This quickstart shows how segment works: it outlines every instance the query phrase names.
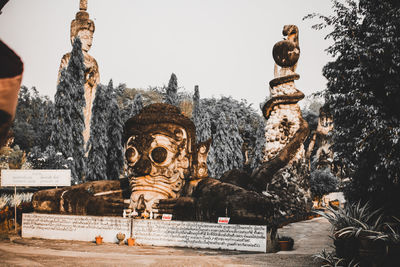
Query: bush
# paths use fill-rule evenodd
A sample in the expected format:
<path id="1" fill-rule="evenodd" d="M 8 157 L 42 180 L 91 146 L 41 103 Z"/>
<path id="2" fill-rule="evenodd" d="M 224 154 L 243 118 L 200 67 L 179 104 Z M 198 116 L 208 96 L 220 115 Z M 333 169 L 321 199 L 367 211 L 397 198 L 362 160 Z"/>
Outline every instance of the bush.
<path id="1" fill-rule="evenodd" d="M 32 148 L 32 149 L 28 156 L 28 160 L 31 164 L 34 170 L 35 169 L 67 169 L 68 167 L 68 162 L 64 157 L 61 152 L 57 152 L 53 146 L 49 146 L 44 150 L 46 151 L 41 151 L 40 147 L 36 147 Z"/>
<path id="2" fill-rule="evenodd" d="M 319 202 L 323 195 L 327 194 L 336 190 L 338 184 L 338 180 L 336 176 L 332 174 L 328 167 L 325 169 L 317 169 L 311 172 L 310 185 L 310 187 L 313 198 L 317 198 Z"/>

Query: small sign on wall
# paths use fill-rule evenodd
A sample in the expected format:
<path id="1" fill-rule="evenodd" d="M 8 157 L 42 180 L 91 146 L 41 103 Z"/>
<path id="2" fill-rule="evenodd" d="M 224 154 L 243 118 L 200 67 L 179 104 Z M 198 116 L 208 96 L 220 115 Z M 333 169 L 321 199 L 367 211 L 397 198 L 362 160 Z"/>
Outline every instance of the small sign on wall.
<path id="1" fill-rule="evenodd" d="M 64 170 L 1 170 L 1 187 L 12 186 L 38 186 L 36 187 L 45 186 L 71 186 L 71 170 L 66 169 Z"/>
<path id="2" fill-rule="evenodd" d="M 163 214 L 162 216 L 162 220 L 167 221 L 171 221 L 172 219 L 172 214 Z"/>
<path id="3" fill-rule="evenodd" d="M 221 224 L 228 224 L 230 219 L 230 217 L 219 217 L 218 219 L 218 223 Z"/>

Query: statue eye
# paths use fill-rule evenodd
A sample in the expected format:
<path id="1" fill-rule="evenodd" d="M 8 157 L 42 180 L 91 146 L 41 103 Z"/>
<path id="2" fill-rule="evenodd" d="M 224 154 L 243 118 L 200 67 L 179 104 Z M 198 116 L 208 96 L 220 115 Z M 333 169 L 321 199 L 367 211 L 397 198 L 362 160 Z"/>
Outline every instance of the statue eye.
<path id="1" fill-rule="evenodd" d="M 128 147 L 125 153 L 126 160 L 127 160 L 129 165 L 131 165 L 135 164 L 138 160 L 140 156 L 136 148 L 132 146 Z"/>
<path id="2" fill-rule="evenodd" d="M 151 157 L 154 162 L 160 164 L 164 162 L 167 158 L 168 153 L 166 149 L 162 147 L 157 147 L 153 149 L 151 153 Z"/>

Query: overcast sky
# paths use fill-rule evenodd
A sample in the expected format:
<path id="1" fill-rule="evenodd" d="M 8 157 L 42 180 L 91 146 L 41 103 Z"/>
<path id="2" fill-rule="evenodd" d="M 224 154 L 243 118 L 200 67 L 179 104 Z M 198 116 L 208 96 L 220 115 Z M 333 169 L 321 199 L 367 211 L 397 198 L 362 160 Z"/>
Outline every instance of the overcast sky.
<path id="1" fill-rule="evenodd" d="M 273 77 L 272 47 L 278 41 L 282 40 L 282 29 L 285 24 L 298 24 L 301 54 L 297 70 L 301 77 L 296 83 L 298 88 L 307 95 L 325 88 L 326 81 L 322 74 L 322 67 L 331 59 L 324 50 L 331 42 L 324 39 L 326 32 L 312 30 L 311 26 L 318 21 L 301 21 L 304 16 L 313 12 L 331 14 L 331 2 L 327 0 L 288 0 L 284 1 L 254 0 L 88 0 L 88 12 L 96 27 L 92 48 L 89 52 L 97 61 L 99 65 L 101 83 L 106 84 L 112 78 L 115 85 L 123 83 L 132 88 L 146 88 L 150 86 L 160 86 L 167 84 L 172 71 L 178 76 L 178 84 L 189 92 L 193 92 L 194 85 L 199 85 L 201 97 L 231 96 L 236 99 L 245 99 L 257 109 L 259 105 L 269 93 L 268 83 Z M 61 57 L 72 49 L 69 38 L 70 24 L 79 8 L 79 0 L 11 0 L 3 9 L 0 19 L 0 38 L 17 52 L 23 60 L 25 65 L 23 84 L 29 87 L 36 86 L 40 93 L 53 98 L 56 91 L 57 75 Z"/>

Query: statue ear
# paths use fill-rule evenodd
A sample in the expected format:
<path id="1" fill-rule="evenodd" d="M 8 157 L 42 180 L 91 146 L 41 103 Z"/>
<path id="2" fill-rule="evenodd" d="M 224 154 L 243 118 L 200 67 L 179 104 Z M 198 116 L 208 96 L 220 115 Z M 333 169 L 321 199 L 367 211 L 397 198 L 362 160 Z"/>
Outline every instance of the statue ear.
<path id="1" fill-rule="evenodd" d="M 199 143 L 196 147 L 196 153 L 195 157 L 196 157 L 194 169 L 194 174 L 195 178 L 204 178 L 208 177 L 207 157 L 212 140 L 211 138 L 207 140 L 207 141 Z"/>

